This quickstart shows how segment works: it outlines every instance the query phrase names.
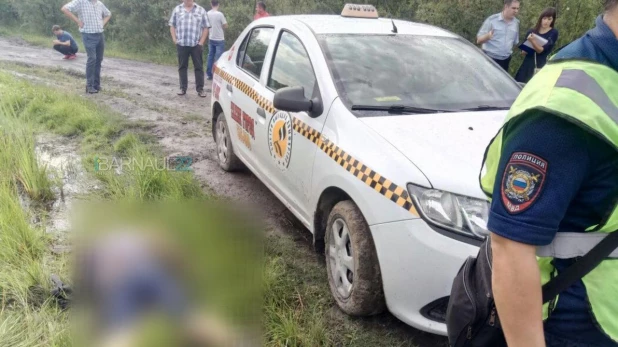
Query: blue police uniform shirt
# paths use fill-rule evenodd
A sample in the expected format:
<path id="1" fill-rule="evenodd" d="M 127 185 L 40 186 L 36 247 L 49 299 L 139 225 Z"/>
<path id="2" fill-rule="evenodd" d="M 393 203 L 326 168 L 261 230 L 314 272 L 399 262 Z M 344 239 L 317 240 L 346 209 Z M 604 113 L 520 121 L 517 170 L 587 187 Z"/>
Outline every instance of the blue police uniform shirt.
<path id="1" fill-rule="evenodd" d="M 488 227 L 492 232 L 512 240 L 532 245 L 548 245 L 557 232 L 583 232 L 588 228 L 602 222 L 615 206 L 618 195 L 618 155 L 612 147 L 599 137 L 562 118 L 539 111 L 534 111 L 506 127 L 502 155 L 494 190 Z M 574 341 L 602 346 L 616 346 L 617 345 L 598 328 L 587 302 L 585 287 L 581 280 L 561 294 L 554 310 L 545 324 L 546 332 Z M 553 60 L 581 58 L 596 61 L 614 68 L 618 68 L 618 39 L 601 19 L 597 19 L 597 26 L 583 37 L 561 51 Z M 522 172 L 537 180 L 533 190 L 516 176 Z M 556 259 L 554 264 L 559 272 L 571 265 L 573 260 Z M 517 198 L 522 196 L 521 192 L 527 192 L 531 200 L 520 204 Z M 516 204 L 520 210 L 514 213 L 510 204 Z"/>
<path id="2" fill-rule="evenodd" d="M 596 20 L 596 27 L 588 31 L 585 35 L 559 51 L 553 59 L 568 59 L 583 58 L 595 61 L 611 67 L 618 71 L 618 38 L 604 21 L 603 16 L 599 16 Z"/>
<path id="3" fill-rule="evenodd" d="M 57 39 L 61 42 L 63 42 L 70 41 L 71 47 L 73 50 L 77 50 L 78 48 L 78 46 L 76 42 L 70 33 L 63 31 L 63 33 L 59 35 L 57 35 Z"/>

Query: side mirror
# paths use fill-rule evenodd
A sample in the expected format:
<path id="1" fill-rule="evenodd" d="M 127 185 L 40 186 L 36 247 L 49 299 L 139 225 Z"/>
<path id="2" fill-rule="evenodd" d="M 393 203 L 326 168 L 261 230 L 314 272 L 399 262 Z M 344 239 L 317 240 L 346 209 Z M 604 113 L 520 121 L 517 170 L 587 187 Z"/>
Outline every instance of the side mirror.
<path id="1" fill-rule="evenodd" d="M 323 111 L 322 101 L 318 98 L 315 98 L 311 100 L 307 99 L 304 94 L 304 87 L 285 87 L 277 91 L 274 96 L 273 104 L 276 109 L 289 112 L 307 112 L 310 116 L 315 118 L 321 115 Z"/>

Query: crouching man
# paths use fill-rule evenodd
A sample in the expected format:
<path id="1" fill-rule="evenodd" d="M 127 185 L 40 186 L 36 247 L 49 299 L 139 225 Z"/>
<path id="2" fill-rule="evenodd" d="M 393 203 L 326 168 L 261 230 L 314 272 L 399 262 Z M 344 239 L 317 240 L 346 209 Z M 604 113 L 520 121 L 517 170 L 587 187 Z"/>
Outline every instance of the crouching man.
<path id="1" fill-rule="evenodd" d="M 71 34 L 65 31 L 58 25 L 54 25 L 52 28 L 52 33 L 56 36 L 56 40 L 53 40 L 53 48 L 64 55 L 63 59 L 68 60 L 72 60 L 76 58 L 76 54 L 78 51 L 78 46 Z"/>

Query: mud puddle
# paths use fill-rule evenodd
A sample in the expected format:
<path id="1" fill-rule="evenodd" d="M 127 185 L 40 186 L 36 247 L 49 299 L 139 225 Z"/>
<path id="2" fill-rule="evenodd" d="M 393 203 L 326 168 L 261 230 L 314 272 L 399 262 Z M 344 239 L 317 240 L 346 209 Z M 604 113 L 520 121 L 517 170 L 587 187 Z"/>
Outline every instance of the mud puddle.
<path id="1" fill-rule="evenodd" d="M 45 207 L 41 221 L 47 233 L 52 234 L 54 241 L 53 251 L 57 253 L 68 251 L 68 245 L 66 244 L 67 234 L 71 229 L 71 213 L 78 202 L 101 188 L 98 182 L 90 176 L 83 166 L 82 159 L 79 155 L 79 148 L 77 144 L 73 143 L 62 137 L 48 134 L 39 134 L 36 139 L 35 153 L 40 164 L 47 166 L 51 178 L 54 182 L 53 192 L 56 199 Z"/>

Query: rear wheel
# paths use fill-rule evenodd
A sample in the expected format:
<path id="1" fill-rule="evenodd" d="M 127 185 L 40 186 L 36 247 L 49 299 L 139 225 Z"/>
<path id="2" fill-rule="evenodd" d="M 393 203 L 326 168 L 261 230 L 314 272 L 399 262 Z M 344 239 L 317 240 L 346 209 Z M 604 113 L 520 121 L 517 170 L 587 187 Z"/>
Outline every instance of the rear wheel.
<path id="1" fill-rule="evenodd" d="M 222 169 L 229 172 L 239 170 L 243 165 L 239 158 L 235 155 L 231 141 L 231 137 L 224 114 L 222 113 L 217 117 L 216 126 L 216 133 L 215 138 L 216 142 L 217 160 Z"/>
<path id="2" fill-rule="evenodd" d="M 329 284 L 332 294 L 338 305 L 345 313 L 355 316 L 366 316 L 378 314 L 384 311 L 386 306 L 383 291 L 380 269 L 374 243 L 368 226 L 361 212 L 353 202 L 348 200 L 337 203 L 329 215 L 325 239 L 326 246 L 325 253 Z"/>

